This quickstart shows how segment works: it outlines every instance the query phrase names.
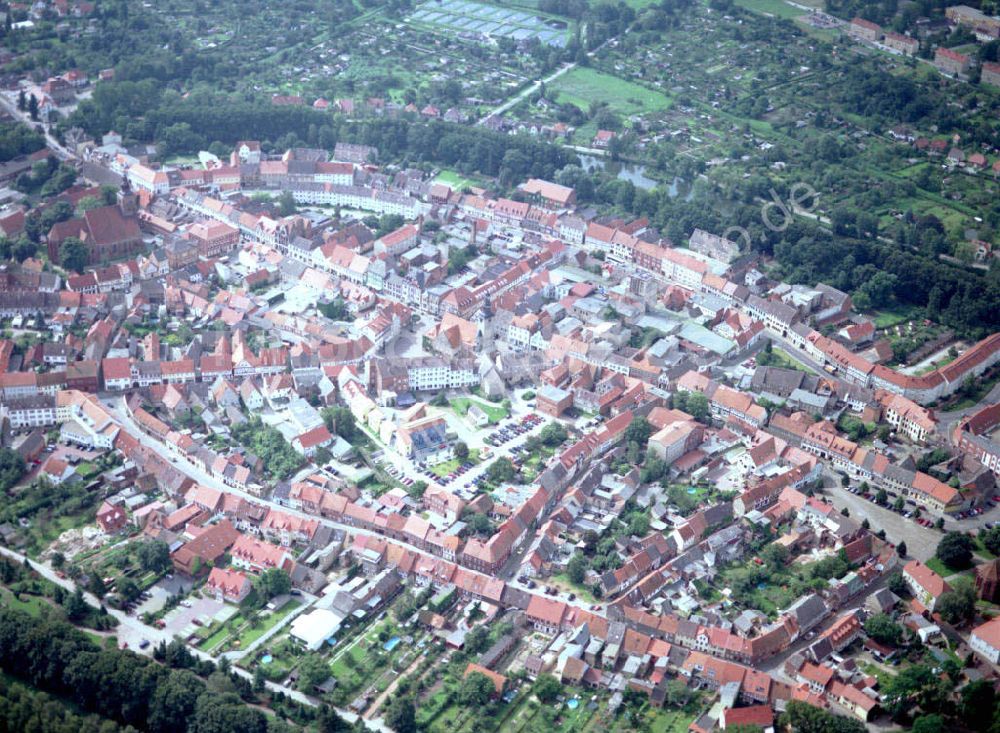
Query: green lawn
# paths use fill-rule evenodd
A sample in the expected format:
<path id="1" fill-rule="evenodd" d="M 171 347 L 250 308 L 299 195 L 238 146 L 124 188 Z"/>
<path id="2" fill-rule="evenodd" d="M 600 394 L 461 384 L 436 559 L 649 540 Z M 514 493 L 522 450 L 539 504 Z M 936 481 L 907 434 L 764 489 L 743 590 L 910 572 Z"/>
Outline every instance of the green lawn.
<path id="1" fill-rule="evenodd" d="M 246 648 L 295 611 L 302 605 L 299 601 L 291 600 L 278 610 L 262 618 L 255 628 L 244 627 L 238 638 L 240 643 L 238 648 Z"/>
<path id="2" fill-rule="evenodd" d="M 445 169 L 440 172 L 435 179 L 435 182 L 443 183 L 449 186 L 454 190 L 459 191 L 469 187 L 475 187 L 479 185 L 474 179 L 466 177 L 456 171 Z"/>
<path id="3" fill-rule="evenodd" d="M 885 329 L 912 320 L 922 318 L 922 309 L 906 306 L 896 306 L 896 307 L 880 309 L 875 316 L 874 322 L 877 329 Z"/>
<path id="4" fill-rule="evenodd" d="M 456 458 L 434 465 L 429 468 L 437 477 L 443 478 L 454 471 L 463 463 Z M 474 464 L 479 463 L 479 452 L 477 448 L 474 450 L 470 450 L 467 462 Z"/>
<path id="5" fill-rule="evenodd" d="M 627 116 L 667 108 L 670 104 L 670 100 L 665 94 L 590 68 L 578 67 L 558 78 L 548 86 L 549 94 L 555 96 L 557 101 L 571 103 L 586 111 L 594 100 L 607 103 L 611 110 L 623 116 Z"/>
<path id="6" fill-rule="evenodd" d="M 479 400 L 475 400 L 467 397 L 459 397 L 449 400 L 454 411 L 460 416 L 464 417 L 472 405 L 479 407 L 487 416 L 491 425 L 497 424 L 509 416 L 509 411 L 504 407 Z"/>
<path id="7" fill-rule="evenodd" d="M 786 352 L 779 348 L 773 347 L 769 361 L 765 358 L 768 363 L 767 365 L 777 367 L 801 371 L 815 376 L 816 372 L 803 365 L 793 357 Z M 763 351 L 757 358 L 759 364 L 763 365 L 761 358 L 764 354 Z"/>
<path id="8" fill-rule="evenodd" d="M 937 556 L 929 558 L 925 563 L 925 565 L 943 578 L 947 578 L 951 576 L 965 572 L 971 572 L 967 570 L 953 569 L 944 564 Z"/>
<path id="9" fill-rule="evenodd" d="M 805 14 L 805 11 L 800 8 L 794 7 L 783 0 L 736 0 L 736 4 L 753 11 L 763 14 L 780 18 L 793 19 Z"/>
<path id="10" fill-rule="evenodd" d="M 550 577 L 553 585 L 570 591 L 576 593 L 579 598 L 584 601 L 592 604 L 597 602 L 597 600 L 586 586 L 575 584 L 571 581 L 565 573 L 560 573 Z"/>
<path id="11" fill-rule="evenodd" d="M 212 634 L 208 637 L 199 645 L 202 650 L 210 654 L 230 638 L 230 632 L 227 626 L 223 624 Z"/>
<path id="12" fill-rule="evenodd" d="M 20 595 L 20 599 L 16 598 L 12 592 L 3 587 L 0 591 L 0 606 L 11 608 L 25 612 L 32 616 L 39 616 L 43 608 L 52 609 L 52 604 L 46 599 L 42 597 L 23 593 Z"/>

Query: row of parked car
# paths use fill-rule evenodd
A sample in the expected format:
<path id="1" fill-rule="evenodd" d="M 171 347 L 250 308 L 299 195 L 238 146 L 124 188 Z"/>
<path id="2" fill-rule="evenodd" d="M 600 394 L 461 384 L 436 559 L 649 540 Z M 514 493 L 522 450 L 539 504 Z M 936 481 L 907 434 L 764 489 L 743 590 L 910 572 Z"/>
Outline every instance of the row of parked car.
<path id="1" fill-rule="evenodd" d="M 414 480 L 408 477 L 399 469 L 391 465 L 385 469 L 388 474 L 399 481 L 406 486 L 411 486 L 414 482 Z"/>
<path id="2" fill-rule="evenodd" d="M 532 413 L 521 418 L 520 421 L 514 421 L 500 426 L 483 441 L 488 445 L 495 446 L 500 446 L 529 431 L 538 425 L 543 419 L 539 416 Z"/>

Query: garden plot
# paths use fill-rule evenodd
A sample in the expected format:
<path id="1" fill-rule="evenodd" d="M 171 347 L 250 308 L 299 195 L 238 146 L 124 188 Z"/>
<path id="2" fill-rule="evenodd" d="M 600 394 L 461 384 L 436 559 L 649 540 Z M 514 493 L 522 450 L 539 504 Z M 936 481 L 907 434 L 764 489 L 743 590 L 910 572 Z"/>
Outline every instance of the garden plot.
<path id="1" fill-rule="evenodd" d="M 463 2 L 459 0 L 451 0 L 447 2 L 424 5 L 408 16 L 409 22 L 440 31 L 462 34 L 477 34 L 483 37 L 495 38 L 504 37 L 519 41 L 537 38 L 543 43 L 552 46 L 564 46 L 568 39 L 568 29 L 555 27 L 562 24 L 528 13 L 475 2 Z"/>

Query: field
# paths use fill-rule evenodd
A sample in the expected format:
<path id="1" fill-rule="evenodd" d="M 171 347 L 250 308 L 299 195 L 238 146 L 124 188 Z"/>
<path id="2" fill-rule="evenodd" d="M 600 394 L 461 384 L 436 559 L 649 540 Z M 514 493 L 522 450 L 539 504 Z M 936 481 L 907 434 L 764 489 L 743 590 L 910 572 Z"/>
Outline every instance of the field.
<path id="1" fill-rule="evenodd" d="M 481 185 L 474 180 L 464 176 L 455 171 L 446 169 L 439 172 L 434 181 L 450 186 L 454 190 L 459 191 Z"/>
<path id="2" fill-rule="evenodd" d="M 803 9 L 795 7 L 782 0 L 736 0 L 736 4 L 751 10 L 775 17 L 793 19 L 806 13 Z"/>
<path id="3" fill-rule="evenodd" d="M 626 116 L 665 109 L 671 104 L 669 98 L 662 93 L 590 68 L 575 68 L 554 81 L 549 88 L 549 93 L 556 95 L 556 101 L 561 103 L 570 102 L 585 111 L 593 101 L 606 102 L 611 109 L 622 116 Z"/>

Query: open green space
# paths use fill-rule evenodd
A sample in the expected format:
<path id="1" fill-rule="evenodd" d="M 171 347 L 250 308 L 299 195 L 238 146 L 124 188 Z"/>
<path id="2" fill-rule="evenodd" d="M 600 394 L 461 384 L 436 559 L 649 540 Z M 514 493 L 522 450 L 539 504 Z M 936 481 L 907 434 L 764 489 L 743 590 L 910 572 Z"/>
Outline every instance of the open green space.
<path id="1" fill-rule="evenodd" d="M 491 425 L 495 425 L 507 418 L 510 413 L 505 407 L 479 400 L 472 399 L 467 397 L 455 397 L 449 401 L 455 412 L 460 416 L 464 417 L 472 405 L 476 406 L 484 412 L 487 416 Z"/>
<path id="2" fill-rule="evenodd" d="M 479 186 L 480 184 L 472 178 L 464 176 L 456 171 L 445 169 L 439 172 L 434 181 L 450 186 L 454 191 L 461 191 L 467 188 Z"/>
<path id="3" fill-rule="evenodd" d="M 877 311 L 874 318 L 874 323 L 877 329 L 887 329 L 922 317 L 922 309 L 903 305 L 894 305 L 896 306 L 882 308 Z"/>
<path id="4" fill-rule="evenodd" d="M 762 13 L 773 17 L 793 19 L 807 13 L 802 8 L 798 8 L 791 5 L 783 0 L 736 0 L 736 4 L 753 11 Z"/>
<path id="5" fill-rule="evenodd" d="M 552 82 L 547 89 L 556 94 L 556 101 L 561 103 L 569 102 L 584 110 L 588 109 L 592 102 L 605 102 L 616 113 L 625 116 L 668 108 L 671 102 L 665 94 L 603 72 L 591 68 L 577 67 Z"/>
<path id="6" fill-rule="evenodd" d="M 439 477 L 444 477 L 456 470 L 463 462 L 456 458 L 431 466 L 430 470 Z M 474 464 L 479 463 L 479 449 L 474 449 L 469 451 L 469 456 L 466 462 Z"/>

